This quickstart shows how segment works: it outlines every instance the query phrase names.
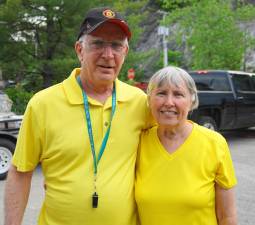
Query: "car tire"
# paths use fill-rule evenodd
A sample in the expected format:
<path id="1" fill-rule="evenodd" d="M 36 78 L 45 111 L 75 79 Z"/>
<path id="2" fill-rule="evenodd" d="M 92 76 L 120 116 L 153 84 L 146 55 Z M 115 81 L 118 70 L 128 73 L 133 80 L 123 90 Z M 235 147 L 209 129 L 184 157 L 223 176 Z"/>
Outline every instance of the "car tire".
<path id="1" fill-rule="evenodd" d="M 15 149 L 15 143 L 8 139 L 0 138 L 0 180 L 2 180 L 6 178 L 11 162 L 12 157 Z"/>
<path id="2" fill-rule="evenodd" d="M 203 126 L 209 129 L 216 131 L 218 130 L 217 125 L 215 121 L 212 117 L 207 116 L 203 116 L 199 118 L 198 123 Z"/>

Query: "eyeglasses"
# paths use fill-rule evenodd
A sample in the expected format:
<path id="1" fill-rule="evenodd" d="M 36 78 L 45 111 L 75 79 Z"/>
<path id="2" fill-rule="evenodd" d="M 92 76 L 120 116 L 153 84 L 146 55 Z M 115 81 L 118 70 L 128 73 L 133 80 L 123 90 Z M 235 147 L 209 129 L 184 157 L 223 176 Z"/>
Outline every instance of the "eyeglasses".
<path id="1" fill-rule="evenodd" d="M 126 43 L 123 41 L 106 41 L 99 39 L 93 39 L 91 40 L 86 40 L 85 43 L 86 43 L 89 50 L 97 52 L 103 52 L 104 49 L 109 46 L 113 52 L 113 53 L 118 54 L 120 55 L 125 53 L 125 51 Z"/>

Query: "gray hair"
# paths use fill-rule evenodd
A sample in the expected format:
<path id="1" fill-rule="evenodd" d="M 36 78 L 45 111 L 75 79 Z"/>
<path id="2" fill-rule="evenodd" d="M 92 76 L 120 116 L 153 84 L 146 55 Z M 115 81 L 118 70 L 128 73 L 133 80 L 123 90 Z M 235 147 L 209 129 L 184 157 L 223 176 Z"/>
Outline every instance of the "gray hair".
<path id="1" fill-rule="evenodd" d="M 179 86 L 180 82 L 184 81 L 186 85 L 191 96 L 192 102 L 191 110 L 192 110 L 198 107 L 198 100 L 197 89 L 194 81 L 192 77 L 184 70 L 180 68 L 172 66 L 168 66 L 156 72 L 151 78 L 148 85 L 147 92 L 149 98 L 150 96 L 152 91 L 156 88 L 160 87 L 164 84 Z"/>
<path id="2" fill-rule="evenodd" d="M 83 34 L 83 35 L 79 37 L 78 42 L 82 43 L 83 42 L 86 40 L 88 35 L 87 34 Z"/>

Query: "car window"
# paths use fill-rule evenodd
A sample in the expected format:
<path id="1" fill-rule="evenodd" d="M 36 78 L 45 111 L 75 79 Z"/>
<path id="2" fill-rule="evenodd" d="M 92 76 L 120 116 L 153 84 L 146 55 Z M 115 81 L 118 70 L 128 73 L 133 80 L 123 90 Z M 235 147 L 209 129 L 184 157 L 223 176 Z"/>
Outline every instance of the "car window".
<path id="1" fill-rule="evenodd" d="M 254 92 L 255 90 L 255 74 L 251 76 L 251 80 L 252 84 L 253 88 L 252 86 Z"/>
<path id="2" fill-rule="evenodd" d="M 233 83 L 236 88 L 237 91 L 253 91 L 253 89 L 250 77 L 249 75 L 236 75 L 236 74 L 232 76 Z"/>
<path id="3" fill-rule="evenodd" d="M 226 76 L 222 74 L 211 73 L 205 74 L 201 74 L 191 73 L 191 75 L 193 78 L 196 84 L 198 90 L 203 91 L 207 90 L 208 91 L 229 91 L 231 90 L 227 76 Z"/>

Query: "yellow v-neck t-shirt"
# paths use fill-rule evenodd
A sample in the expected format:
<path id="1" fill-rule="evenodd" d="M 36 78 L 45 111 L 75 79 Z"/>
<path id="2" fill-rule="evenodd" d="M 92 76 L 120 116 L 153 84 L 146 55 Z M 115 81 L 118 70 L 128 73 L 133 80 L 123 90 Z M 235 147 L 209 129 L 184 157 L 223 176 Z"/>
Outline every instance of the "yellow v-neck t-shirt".
<path id="1" fill-rule="evenodd" d="M 217 183 L 222 187 L 227 189 L 232 187 L 236 184 L 236 180 L 233 166 L 228 146 L 225 140 L 220 134 L 193 123 L 193 129 L 191 133 L 182 145 L 174 153 L 168 153 L 161 143 L 157 135 L 157 127 L 154 127 L 142 134 L 137 162 L 136 178 L 135 193 L 141 225 L 217 225 L 215 210 L 215 183 Z"/>

